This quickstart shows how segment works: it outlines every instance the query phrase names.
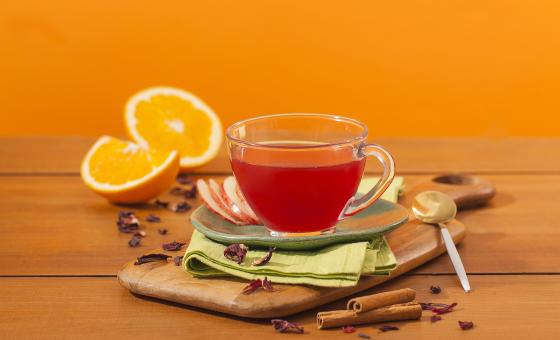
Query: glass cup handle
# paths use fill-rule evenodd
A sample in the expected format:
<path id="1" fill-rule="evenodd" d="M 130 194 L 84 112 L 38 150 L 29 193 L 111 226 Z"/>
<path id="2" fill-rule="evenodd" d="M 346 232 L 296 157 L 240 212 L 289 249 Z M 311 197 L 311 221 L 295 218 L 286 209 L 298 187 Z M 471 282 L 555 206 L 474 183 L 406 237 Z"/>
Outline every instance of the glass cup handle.
<path id="1" fill-rule="evenodd" d="M 378 199 L 387 189 L 393 180 L 395 172 L 395 167 L 393 158 L 387 150 L 380 146 L 375 144 L 362 144 L 358 152 L 358 157 L 373 156 L 381 163 L 383 169 L 383 173 L 380 179 L 372 189 L 360 198 L 355 198 L 355 196 L 350 199 L 343 210 L 340 220 L 355 214 L 366 208 Z"/>

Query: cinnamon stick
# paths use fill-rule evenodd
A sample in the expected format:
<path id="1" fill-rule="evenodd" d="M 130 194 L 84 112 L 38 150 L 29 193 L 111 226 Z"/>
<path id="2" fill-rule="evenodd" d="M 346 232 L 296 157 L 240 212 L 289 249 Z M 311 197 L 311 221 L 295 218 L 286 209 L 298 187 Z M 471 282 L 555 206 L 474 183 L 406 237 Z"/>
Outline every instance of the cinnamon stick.
<path id="1" fill-rule="evenodd" d="M 416 296 L 415 290 L 408 288 L 403 289 L 355 298 L 348 301 L 347 308 L 348 310 L 352 310 L 359 313 L 382 307 L 398 304 L 406 303 L 414 300 Z"/>
<path id="2" fill-rule="evenodd" d="M 325 312 L 321 312 L 317 314 L 317 325 L 318 329 L 324 329 L 328 328 L 369 323 L 396 321 L 419 319 L 422 314 L 422 309 L 419 303 L 415 302 L 410 302 L 408 303 L 400 304 L 384 307 L 364 312 L 358 313 L 353 310 L 341 310 Z"/>

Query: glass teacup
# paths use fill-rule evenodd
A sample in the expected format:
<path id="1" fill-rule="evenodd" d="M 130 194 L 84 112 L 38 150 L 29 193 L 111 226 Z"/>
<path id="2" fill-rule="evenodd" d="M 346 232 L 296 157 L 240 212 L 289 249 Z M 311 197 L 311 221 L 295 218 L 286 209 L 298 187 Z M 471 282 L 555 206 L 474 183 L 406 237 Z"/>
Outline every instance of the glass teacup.
<path id="1" fill-rule="evenodd" d="M 377 200 L 389 186 L 394 176 L 394 162 L 390 154 L 381 146 L 366 143 L 368 131 L 364 123 L 345 117 L 321 114 L 282 114 L 257 117 L 235 123 L 227 129 L 227 140 L 232 169 L 241 191 L 252 209 L 273 235 L 282 236 L 305 233 L 322 233 L 333 232 L 338 221 L 361 211 Z M 357 199 L 356 192 L 362 177 L 366 161 L 366 156 L 373 156 L 378 159 L 383 168 L 383 174 L 375 186 L 366 194 Z"/>

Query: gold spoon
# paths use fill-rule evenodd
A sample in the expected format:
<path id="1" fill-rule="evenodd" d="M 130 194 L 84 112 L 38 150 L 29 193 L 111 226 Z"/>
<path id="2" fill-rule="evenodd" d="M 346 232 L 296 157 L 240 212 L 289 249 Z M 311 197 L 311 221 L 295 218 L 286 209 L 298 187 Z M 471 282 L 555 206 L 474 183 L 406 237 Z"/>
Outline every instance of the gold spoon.
<path id="1" fill-rule="evenodd" d="M 439 225 L 446 248 L 452 263 L 463 287 L 466 293 L 471 290 L 467 275 L 460 257 L 450 234 L 445 224 L 453 219 L 457 212 L 457 207 L 453 199 L 446 194 L 438 191 L 425 191 L 418 194 L 414 199 L 412 206 L 413 213 L 419 220 L 425 223 Z"/>

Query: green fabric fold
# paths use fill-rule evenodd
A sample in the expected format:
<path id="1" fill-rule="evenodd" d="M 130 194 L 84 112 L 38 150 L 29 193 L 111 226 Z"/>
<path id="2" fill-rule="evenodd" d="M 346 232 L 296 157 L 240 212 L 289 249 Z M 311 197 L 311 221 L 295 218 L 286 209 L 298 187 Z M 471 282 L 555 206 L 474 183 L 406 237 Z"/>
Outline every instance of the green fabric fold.
<path id="1" fill-rule="evenodd" d="M 183 259 L 183 268 L 195 277 L 202 278 L 224 276 L 234 276 L 250 280 L 267 277 L 274 283 L 297 284 L 305 284 L 326 287 L 341 287 L 354 286 L 362 275 L 388 275 L 397 265 L 396 259 L 383 235 L 379 235 L 369 242 L 359 242 L 333 245 L 320 249 L 305 251 L 289 251 L 279 250 L 275 251 L 270 261 L 265 266 L 251 266 L 253 261 L 264 256 L 268 251 L 259 249 L 249 250 L 243 262 L 239 264 L 224 257 L 225 245 L 212 241 L 199 232 L 194 231 Z M 403 179 L 397 176 L 383 198 L 393 201 L 397 200 Z M 359 192 L 366 191 L 361 188 L 371 188 L 377 179 L 369 178 L 362 181 Z"/>
<path id="2" fill-rule="evenodd" d="M 306 284 L 327 287 L 343 287 L 356 285 L 361 275 L 387 275 L 396 265 L 396 261 L 386 242 L 385 238 L 381 236 L 371 242 L 360 242 L 345 244 L 338 244 L 315 250 L 305 251 L 275 251 L 269 263 L 263 266 L 251 266 L 253 261 L 264 256 L 267 250 L 249 250 L 243 262 L 239 264 L 225 258 L 223 254 L 226 246 L 208 239 L 198 231 L 194 231 L 183 261 L 184 268 L 195 277 L 204 278 L 230 275 L 250 280 L 259 278 L 268 277 L 272 282 L 292 284 Z"/>

